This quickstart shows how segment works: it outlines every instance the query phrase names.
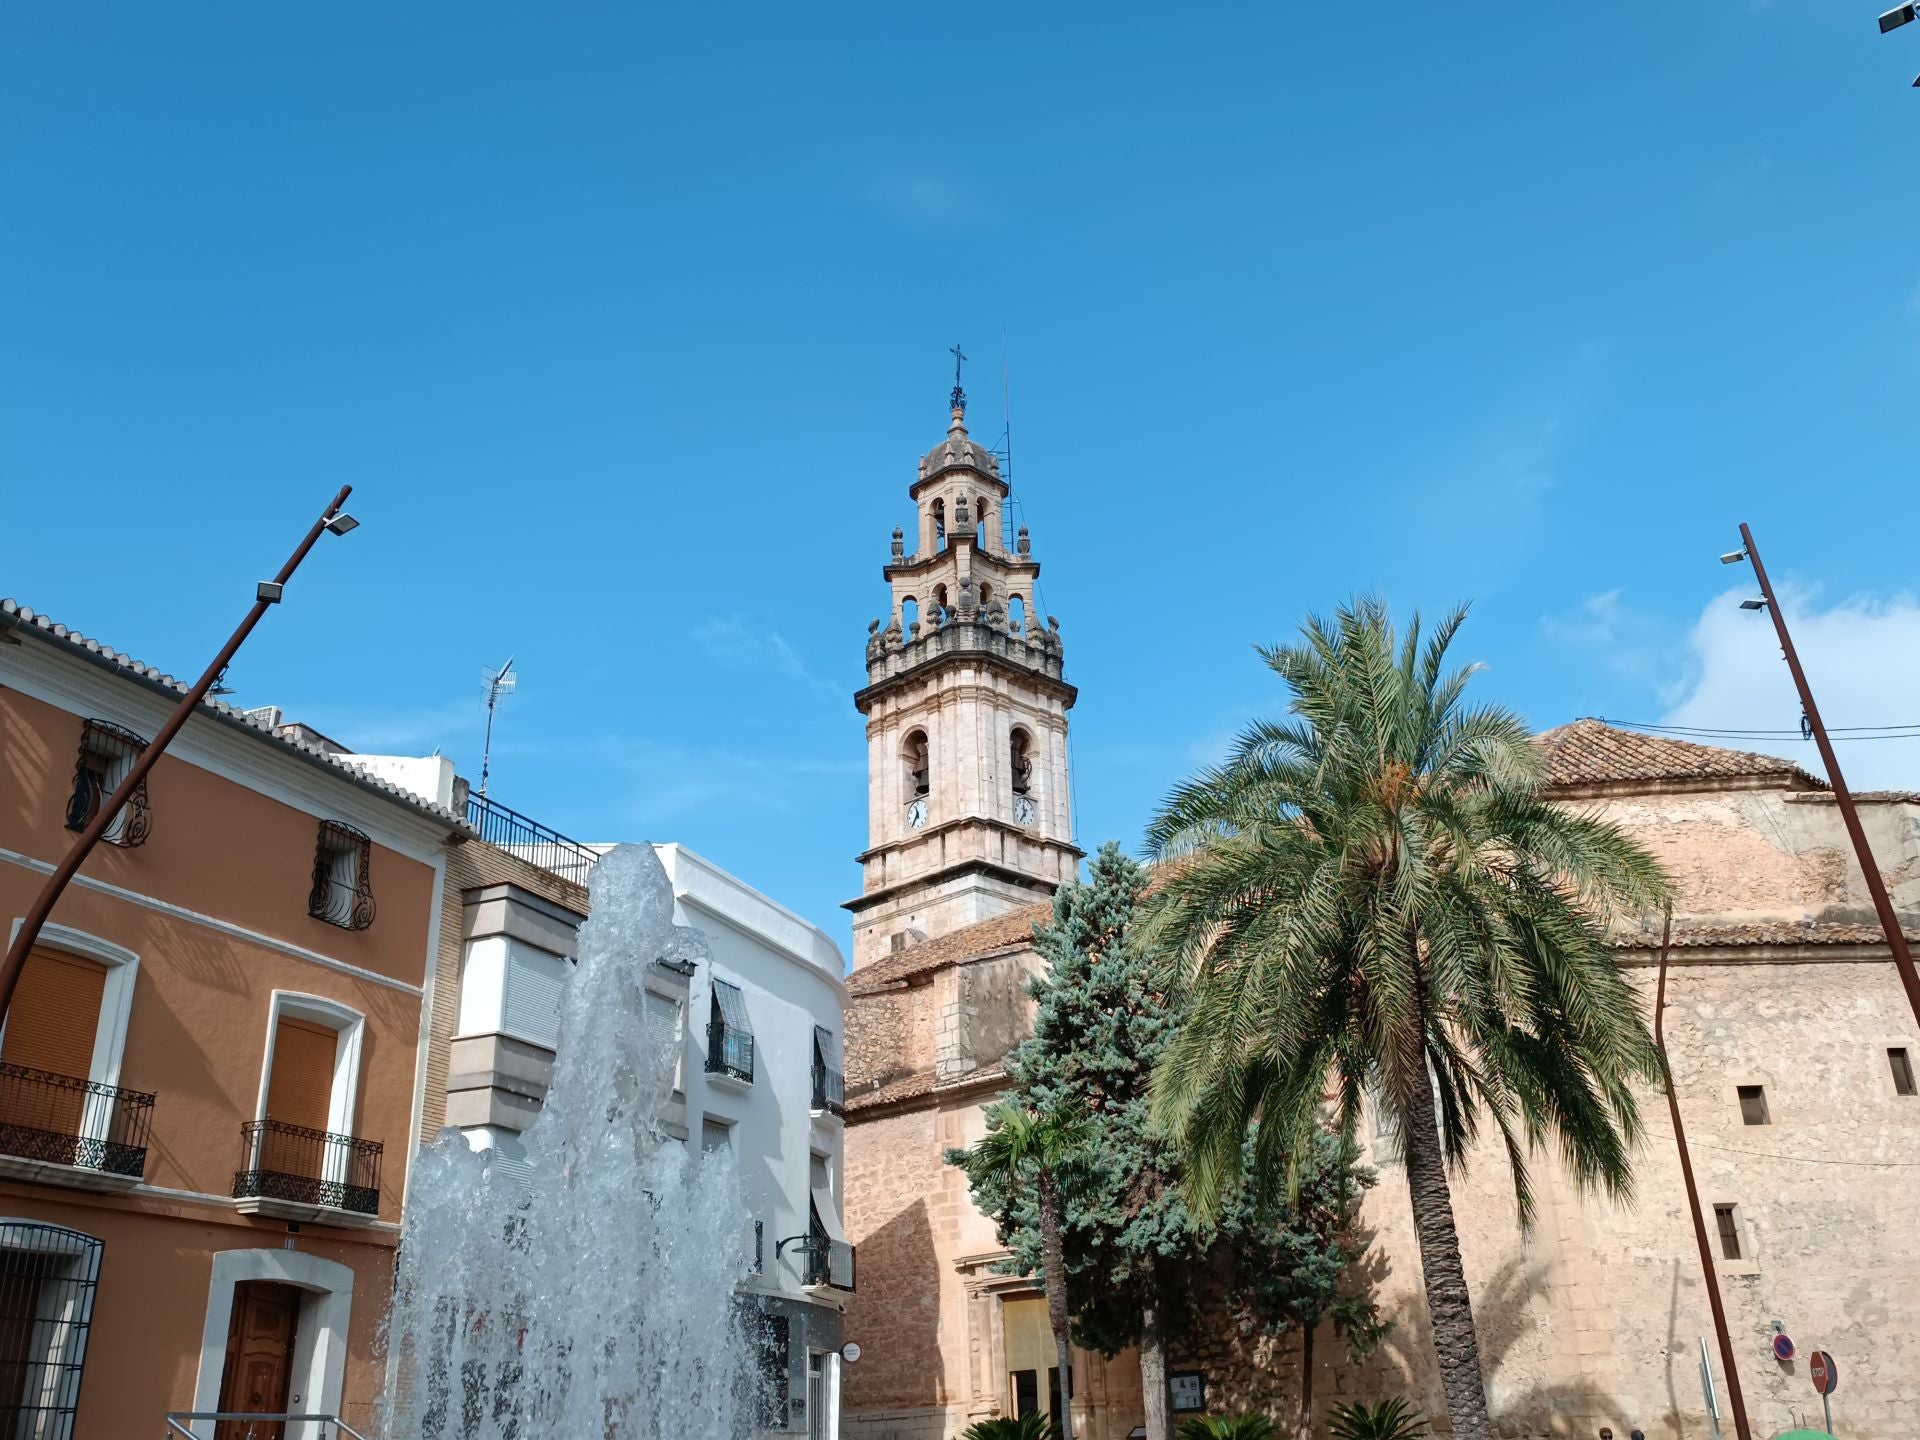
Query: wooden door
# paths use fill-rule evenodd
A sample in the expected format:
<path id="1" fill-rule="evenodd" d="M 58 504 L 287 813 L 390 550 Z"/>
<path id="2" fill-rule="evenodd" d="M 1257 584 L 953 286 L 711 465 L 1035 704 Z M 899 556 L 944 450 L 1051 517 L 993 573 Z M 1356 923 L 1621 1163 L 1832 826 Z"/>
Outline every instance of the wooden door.
<path id="1" fill-rule="evenodd" d="M 219 1404 L 221 1412 L 286 1413 L 291 1386 L 291 1371 L 301 1292 L 293 1287 L 265 1282 L 248 1282 L 235 1287 Z M 284 1440 L 283 1423 L 226 1422 L 216 1427 L 216 1440 Z"/>

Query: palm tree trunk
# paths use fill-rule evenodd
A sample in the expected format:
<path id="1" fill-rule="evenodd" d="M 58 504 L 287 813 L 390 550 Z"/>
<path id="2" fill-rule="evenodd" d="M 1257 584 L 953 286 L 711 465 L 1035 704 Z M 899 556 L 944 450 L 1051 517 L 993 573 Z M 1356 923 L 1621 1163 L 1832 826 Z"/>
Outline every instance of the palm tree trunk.
<path id="1" fill-rule="evenodd" d="M 1492 1440 L 1493 1432 L 1486 1404 L 1484 1381 L 1468 1287 L 1465 1280 L 1449 1187 L 1433 1109 L 1423 1092 L 1403 1117 L 1403 1144 L 1411 1207 L 1420 1252 L 1434 1346 L 1454 1440 Z"/>
<path id="2" fill-rule="evenodd" d="M 1060 1199 L 1051 1175 L 1043 1169 L 1037 1178 L 1038 1204 L 1042 1235 L 1043 1279 L 1051 1328 L 1056 1342 L 1058 1361 L 1061 1440 L 1072 1440 L 1069 1328 Z"/>
<path id="3" fill-rule="evenodd" d="M 1142 1307 L 1141 1340 L 1139 1346 L 1146 1440 L 1171 1440 L 1172 1431 L 1167 1373 L 1167 1349 L 1157 1304 L 1149 1303 Z"/>
<path id="4" fill-rule="evenodd" d="M 1312 1402 L 1314 1337 L 1316 1326 L 1310 1322 L 1303 1327 L 1300 1401 L 1296 1429 L 1296 1440 L 1310 1440 Z"/>

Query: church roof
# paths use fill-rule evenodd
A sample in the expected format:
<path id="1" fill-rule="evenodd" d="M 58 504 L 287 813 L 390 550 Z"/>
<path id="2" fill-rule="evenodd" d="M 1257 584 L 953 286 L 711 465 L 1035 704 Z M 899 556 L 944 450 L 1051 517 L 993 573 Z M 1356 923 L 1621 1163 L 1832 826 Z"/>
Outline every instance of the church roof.
<path id="1" fill-rule="evenodd" d="M 1616 727 L 1585 717 L 1540 733 L 1535 742 L 1546 761 L 1549 787 L 1574 788 L 1668 782 L 1773 779 L 1786 788 L 1826 788 L 1821 782 L 1793 762 L 1777 756 L 1715 747 Z"/>
<path id="2" fill-rule="evenodd" d="M 1039 902 L 967 926 L 913 946 L 853 972 L 848 978 L 849 995 L 856 996 L 878 993 L 945 966 L 987 955 L 1032 947 L 1034 926 L 1047 923 L 1052 917 L 1052 902 Z"/>

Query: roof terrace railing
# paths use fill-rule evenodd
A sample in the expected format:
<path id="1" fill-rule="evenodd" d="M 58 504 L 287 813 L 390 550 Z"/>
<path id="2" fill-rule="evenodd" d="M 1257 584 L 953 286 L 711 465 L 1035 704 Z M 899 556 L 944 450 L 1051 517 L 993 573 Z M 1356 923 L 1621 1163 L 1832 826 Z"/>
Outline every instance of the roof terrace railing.
<path id="1" fill-rule="evenodd" d="M 481 794 L 469 793 L 467 800 L 467 822 L 481 839 L 559 877 L 585 886 L 600 855 L 595 851 Z"/>

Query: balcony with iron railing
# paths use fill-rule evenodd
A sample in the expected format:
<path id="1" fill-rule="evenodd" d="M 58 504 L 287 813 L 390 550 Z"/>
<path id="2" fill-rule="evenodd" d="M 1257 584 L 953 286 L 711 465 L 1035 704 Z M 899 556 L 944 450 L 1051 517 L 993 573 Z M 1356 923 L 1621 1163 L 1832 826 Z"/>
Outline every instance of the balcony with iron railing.
<path id="1" fill-rule="evenodd" d="M 143 1178 L 155 1095 L 9 1063 L 0 1065 L 0 1177 L 100 1190 L 130 1189 Z"/>
<path id="2" fill-rule="evenodd" d="M 561 878 L 585 886 L 598 860 L 599 853 L 481 794 L 469 793 L 466 803 L 467 824 L 482 840 Z"/>
<path id="3" fill-rule="evenodd" d="M 802 1244 L 802 1277 L 804 1286 L 825 1287 L 851 1292 L 855 1290 L 855 1247 L 847 1241 L 831 1239 L 822 1229 L 815 1229 Z"/>
<path id="4" fill-rule="evenodd" d="M 814 1114 L 829 1114 L 839 1118 L 845 1116 L 845 1082 L 843 1072 L 827 1065 L 816 1057 L 812 1073 L 812 1096 L 811 1109 Z"/>
<path id="5" fill-rule="evenodd" d="M 750 1030 L 729 1024 L 721 1019 L 715 1019 L 708 1025 L 705 1070 L 710 1077 L 751 1085 L 755 1072 L 755 1040 Z"/>
<path id="6" fill-rule="evenodd" d="M 242 1167 L 236 1172 L 232 1195 L 242 1213 L 337 1224 L 368 1224 L 378 1216 L 382 1145 L 378 1142 L 268 1119 L 242 1125 Z"/>

